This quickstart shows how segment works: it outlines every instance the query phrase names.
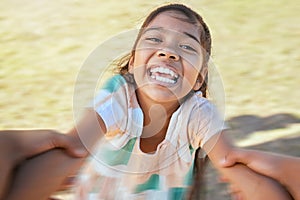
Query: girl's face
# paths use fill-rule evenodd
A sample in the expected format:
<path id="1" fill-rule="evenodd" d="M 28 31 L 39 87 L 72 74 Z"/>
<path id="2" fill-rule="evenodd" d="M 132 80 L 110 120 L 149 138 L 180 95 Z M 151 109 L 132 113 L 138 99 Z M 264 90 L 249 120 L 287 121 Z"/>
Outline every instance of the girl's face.
<path id="1" fill-rule="evenodd" d="M 129 69 L 134 75 L 135 80 L 137 84 L 137 95 L 149 98 L 154 101 L 163 102 L 178 101 L 187 95 L 190 91 L 199 89 L 201 85 L 197 80 L 203 61 L 203 50 L 200 44 L 200 27 L 189 23 L 181 19 L 188 19 L 185 15 L 175 11 L 166 11 L 156 16 L 142 32 L 141 37 L 137 43 L 134 56 L 130 60 L 129 65 Z"/>

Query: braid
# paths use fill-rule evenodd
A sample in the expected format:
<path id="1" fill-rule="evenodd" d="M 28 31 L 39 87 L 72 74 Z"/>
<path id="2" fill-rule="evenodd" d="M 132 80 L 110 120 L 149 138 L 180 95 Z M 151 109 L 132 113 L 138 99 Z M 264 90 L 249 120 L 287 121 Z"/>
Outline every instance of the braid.
<path id="1" fill-rule="evenodd" d="M 201 148 L 199 147 L 196 151 L 195 153 L 194 168 L 193 172 L 194 176 L 194 181 L 188 197 L 187 199 L 190 200 L 204 200 L 205 198 L 205 184 L 204 173 L 205 169 L 208 159 L 207 155 L 203 156 L 201 156 Z"/>

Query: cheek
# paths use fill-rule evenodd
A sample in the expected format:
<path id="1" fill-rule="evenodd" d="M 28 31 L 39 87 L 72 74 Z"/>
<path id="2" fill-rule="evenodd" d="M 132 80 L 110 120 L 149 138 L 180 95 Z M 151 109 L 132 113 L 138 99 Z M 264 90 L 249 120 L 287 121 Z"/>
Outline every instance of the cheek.
<path id="1" fill-rule="evenodd" d="M 182 84 L 182 89 L 187 92 L 186 93 L 190 92 L 190 91 L 195 89 L 195 87 L 199 74 L 199 69 L 195 69 L 194 67 L 190 66 L 186 66 L 184 70 L 184 76 Z"/>
<path id="2" fill-rule="evenodd" d="M 133 64 L 135 67 L 144 66 L 147 62 L 152 54 L 153 54 L 153 50 L 149 49 L 137 49 L 135 53 L 135 58 Z"/>
<path id="3" fill-rule="evenodd" d="M 143 50 L 139 49 L 141 50 L 136 50 L 134 56 L 134 60 L 132 63 L 131 70 L 132 68 L 131 73 L 133 73 L 135 81 L 139 87 L 140 87 L 147 82 L 145 78 L 146 78 L 147 70 L 147 65 L 150 55 L 151 55 L 149 51 L 147 50 Z"/>
<path id="4" fill-rule="evenodd" d="M 200 72 L 203 61 L 202 55 L 196 54 L 191 54 L 181 53 L 181 55 L 180 55 L 183 61 L 184 65 L 186 65 L 190 67 L 188 68 L 192 68 L 195 70 L 193 71 L 198 71 L 198 73 Z"/>
<path id="5" fill-rule="evenodd" d="M 185 62 L 184 65 L 184 76 L 190 81 L 188 82 L 194 83 L 196 81 L 201 70 L 202 65 L 200 61 L 195 59 L 194 62 Z"/>
<path id="6" fill-rule="evenodd" d="M 188 93 L 190 91 L 194 88 L 194 86 L 196 83 L 198 76 L 199 73 L 198 69 L 196 69 L 190 65 L 191 66 L 185 66 L 184 69 L 184 74 L 182 82 L 182 89 Z"/>
<path id="7" fill-rule="evenodd" d="M 186 74 L 185 78 L 186 80 L 184 81 L 188 82 L 189 86 L 192 87 L 194 86 L 197 80 L 199 72 L 196 70 L 192 70 L 191 72 Z"/>

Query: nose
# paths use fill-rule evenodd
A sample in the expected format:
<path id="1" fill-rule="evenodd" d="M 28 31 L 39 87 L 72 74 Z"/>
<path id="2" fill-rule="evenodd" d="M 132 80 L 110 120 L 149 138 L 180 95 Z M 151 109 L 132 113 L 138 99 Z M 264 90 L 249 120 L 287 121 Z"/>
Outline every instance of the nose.
<path id="1" fill-rule="evenodd" d="M 178 61 L 179 59 L 179 55 L 174 52 L 160 49 L 160 51 L 159 49 L 156 53 L 159 58 L 163 58 L 168 59 L 175 61 Z"/>

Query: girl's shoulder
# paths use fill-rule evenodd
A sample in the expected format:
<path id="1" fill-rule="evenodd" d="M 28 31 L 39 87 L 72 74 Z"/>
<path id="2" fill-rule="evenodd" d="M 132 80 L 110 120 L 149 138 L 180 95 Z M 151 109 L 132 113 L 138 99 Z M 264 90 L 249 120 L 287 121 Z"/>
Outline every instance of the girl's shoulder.
<path id="1" fill-rule="evenodd" d="M 188 135 L 190 140 L 193 147 L 197 148 L 207 142 L 209 138 L 210 138 L 215 134 L 223 130 L 225 126 L 224 117 L 213 102 L 205 98 L 198 94 L 194 94 L 193 96 L 186 101 L 189 115 L 188 118 Z"/>
<path id="2" fill-rule="evenodd" d="M 194 111 L 198 110 L 198 111 L 202 110 L 206 110 L 207 111 L 215 108 L 214 104 L 209 100 L 208 99 L 203 97 L 201 92 L 199 91 L 194 93 L 183 103 L 185 104 L 184 107 L 189 108 L 194 112 Z"/>
<path id="3" fill-rule="evenodd" d="M 102 85 L 100 89 L 109 91 L 111 93 L 115 92 L 123 86 L 127 86 L 128 84 L 126 80 L 123 76 L 118 74 L 119 75 L 115 75 L 107 79 L 105 83 Z"/>

